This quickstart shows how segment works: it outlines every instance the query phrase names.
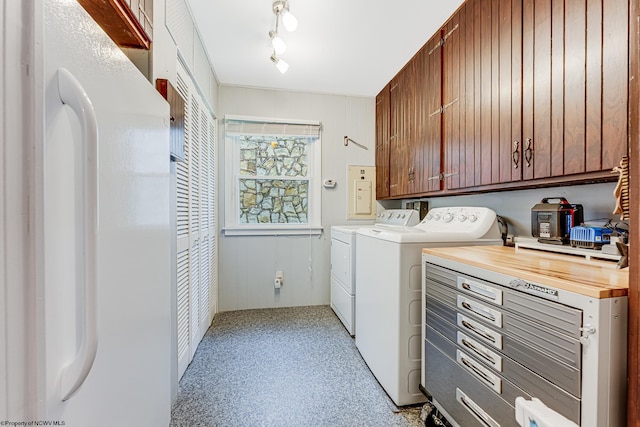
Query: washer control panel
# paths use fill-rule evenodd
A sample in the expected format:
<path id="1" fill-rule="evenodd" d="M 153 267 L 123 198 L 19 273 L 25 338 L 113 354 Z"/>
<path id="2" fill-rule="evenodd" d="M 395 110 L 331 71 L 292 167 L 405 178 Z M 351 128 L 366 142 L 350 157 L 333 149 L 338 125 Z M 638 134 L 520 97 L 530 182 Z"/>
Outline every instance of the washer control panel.
<path id="1" fill-rule="evenodd" d="M 425 231 L 444 233 L 477 235 L 481 229 L 485 233 L 492 225 L 496 223 L 496 215 L 494 211 L 488 208 L 482 207 L 442 207 L 440 208 L 432 208 L 421 222 L 415 227 Z"/>
<path id="2" fill-rule="evenodd" d="M 419 222 L 419 215 L 418 211 L 411 209 L 389 209 L 378 213 L 377 212 L 376 221 L 376 225 L 404 226 L 409 227 L 417 225 Z"/>

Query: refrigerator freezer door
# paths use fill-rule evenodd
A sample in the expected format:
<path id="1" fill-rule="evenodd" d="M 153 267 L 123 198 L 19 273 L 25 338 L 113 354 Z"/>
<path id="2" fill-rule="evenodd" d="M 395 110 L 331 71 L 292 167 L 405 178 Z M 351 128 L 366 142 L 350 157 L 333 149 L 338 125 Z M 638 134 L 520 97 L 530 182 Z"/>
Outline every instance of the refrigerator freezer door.
<path id="1" fill-rule="evenodd" d="M 42 166 L 39 194 L 38 222 L 42 238 L 40 286 L 39 355 L 44 371 L 40 401 L 39 419 L 63 421 L 67 427 L 129 425 L 154 427 L 168 425 L 170 413 L 170 266 L 169 181 L 169 108 L 166 102 L 77 3 L 63 0 L 51 0 L 39 3 L 44 21 L 39 41 L 42 54 L 35 65 L 43 73 L 35 91 L 44 105 L 43 134 L 37 149 L 41 150 Z M 60 69 L 66 69 L 80 85 L 95 112 L 97 132 L 97 153 L 91 154 L 91 139 L 83 112 L 61 98 L 59 83 Z M 96 359 L 90 364 L 94 347 Z"/>

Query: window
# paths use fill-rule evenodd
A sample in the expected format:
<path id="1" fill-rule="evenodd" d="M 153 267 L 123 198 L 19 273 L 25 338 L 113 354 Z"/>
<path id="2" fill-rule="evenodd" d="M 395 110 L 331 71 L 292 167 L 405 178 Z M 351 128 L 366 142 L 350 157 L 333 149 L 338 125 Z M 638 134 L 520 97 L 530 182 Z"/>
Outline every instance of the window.
<path id="1" fill-rule="evenodd" d="M 225 120 L 227 187 L 225 226 L 225 234 L 317 234 L 321 232 L 320 211 L 321 196 L 319 179 L 320 169 L 320 124 L 315 122 L 285 121 L 227 116 Z"/>

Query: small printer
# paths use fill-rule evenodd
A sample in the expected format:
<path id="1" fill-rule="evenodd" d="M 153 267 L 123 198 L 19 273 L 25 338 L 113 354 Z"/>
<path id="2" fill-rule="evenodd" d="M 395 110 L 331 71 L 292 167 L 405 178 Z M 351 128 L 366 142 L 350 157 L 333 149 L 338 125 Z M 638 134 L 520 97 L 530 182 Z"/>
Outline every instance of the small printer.
<path id="1" fill-rule="evenodd" d="M 582 205 L 569 203 L 564 197 L 549 197 L 543 199 L 531 209 L 531 230 L 532 236 L 538 238 L 538 242 L 561 245 L 570 243 L 571 228 L 582 224 L 583 220 L 583 210 Z"/>

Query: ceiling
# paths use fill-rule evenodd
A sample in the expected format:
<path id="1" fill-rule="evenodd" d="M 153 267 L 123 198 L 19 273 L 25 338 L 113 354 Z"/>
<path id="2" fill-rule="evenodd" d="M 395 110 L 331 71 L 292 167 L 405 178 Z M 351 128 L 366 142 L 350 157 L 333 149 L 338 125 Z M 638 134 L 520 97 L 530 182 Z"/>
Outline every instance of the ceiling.
<path id="1" fill-rule="evenodd" d="M 285 74 L 281 74 L 269 59 L 272 53 L 268 32 L 275 29 L 275 15 L 272 10 L 272 0 L 188 0 L 193 15 L 220 84 L 228 85 L 370 97 L 374 97 L 424 44 L 464 0 L 289 0 L 290 10 L 299 21 L 297 30 L 289 34 L 280 23 L 279 33 L 287 45 L 287 51 L 280 57 L 291 66 Z"/>

